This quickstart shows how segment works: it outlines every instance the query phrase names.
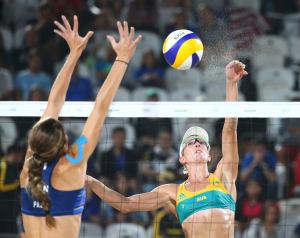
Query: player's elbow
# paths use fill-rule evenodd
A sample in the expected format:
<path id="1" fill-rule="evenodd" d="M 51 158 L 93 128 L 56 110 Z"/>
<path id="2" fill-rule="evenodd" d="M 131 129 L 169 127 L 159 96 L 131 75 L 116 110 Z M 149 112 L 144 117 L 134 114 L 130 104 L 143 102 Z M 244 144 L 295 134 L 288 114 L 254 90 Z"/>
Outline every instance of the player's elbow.
<path id="1" fill-rule="evenodd" d="M 131 200 L 130 197 L 125 197 L 123 204 L 121 204 L 121 208 L 118 210 L 123 214 L 125 214 L 135 211 L 133 204 L 130 200 Z"/>
<path id="2" fill-rule="evenodd" d="M 133 212 L 127 207 L 122 207 L 122 209 L 120 209 L 120 212 L 123 214 L 127 214 L 131 212 Z"/>

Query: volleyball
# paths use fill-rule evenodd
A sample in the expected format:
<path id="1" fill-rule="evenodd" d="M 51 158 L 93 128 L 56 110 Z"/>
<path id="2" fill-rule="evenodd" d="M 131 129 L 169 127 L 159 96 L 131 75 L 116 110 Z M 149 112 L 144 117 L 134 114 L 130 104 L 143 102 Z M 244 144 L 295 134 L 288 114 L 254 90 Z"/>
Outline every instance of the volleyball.
<path id="1" fill-rule="evenodd" d="M 166 61 L 170 66 L 176 69 L 182 70 L 186 70 L 191 68 L 197 65 L 201 60 L 203 53 L 204 47 L 202 42 L 200 38 L 194 32 L 184 29 L 174 31 L 168 35 L 163 44 L 163 54 Z"/>

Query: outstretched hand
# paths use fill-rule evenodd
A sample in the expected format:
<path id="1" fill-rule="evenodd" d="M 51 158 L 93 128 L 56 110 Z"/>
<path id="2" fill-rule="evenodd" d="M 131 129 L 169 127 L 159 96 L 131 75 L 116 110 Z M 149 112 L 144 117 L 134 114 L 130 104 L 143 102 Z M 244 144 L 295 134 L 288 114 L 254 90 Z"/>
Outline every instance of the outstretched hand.
<path id="1" fill-rule="evenodd" d="M 130 27 L 130 33 L 129 30 L 128 24 L 125 20 L 122 25 L 118 20 L 117 25 L 117 26 L 119 34 L 119 42 L 116 42 L 115 38 L 113 36 L 109 35 L 108 34 L 107 38 L 110 42 L 113 48 L 117 55 L 117 59 L 122 60 L 128 62 L 132 57 L 136 49 L 139 42 L 141 41 L 142 37 L 141 35 L 135 38 L 135 31 L 134 27 Z"/>
<path id="2" fill-rule="evenodd" d="M 74 50 L 78 50 L 82 51 L 85 49 L 88 42 L 91 37 L 92 37 L 93 33 L 94 32 L 90 31 L 83 37 L 81 37 L 78 33 L 78 19 L 76 15 L 74 15 L 74 21 L 73 30 L 70 25 L 70 24 L 65 16 L 62 16 L 63 25 L 57 21 L 54 21 L 54 23 L 57 27 L 59 29 L 55 29 L 54 32 L 60 36 L 64 39 L 65 39 L 69 47 L 70 51 Z"/>
<path id="3" fill-rule="evenodd" d="M 247 73 L 249 72 L 245 71 L 245 65 L 239 61 L 235 60 L 233 61 L 231 61 L 226 67 L 226 76 L 228 80 L 233 82 L 237 82 L 244 76 L 249 74 Z"/>

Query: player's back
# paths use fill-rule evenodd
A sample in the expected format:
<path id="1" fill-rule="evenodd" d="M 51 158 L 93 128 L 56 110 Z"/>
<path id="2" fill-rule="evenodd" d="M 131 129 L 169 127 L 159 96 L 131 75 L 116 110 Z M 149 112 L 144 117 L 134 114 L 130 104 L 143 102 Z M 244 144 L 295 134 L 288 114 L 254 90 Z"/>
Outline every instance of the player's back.
<path id="1" fill-rule="evenodd" d="M 51 203 L 51 207 L 49 212 L 54 218 L 56 223 L 55 227 L 49 228 L 46 223 L 46 212 L 41 206 L 40 202 L 31 197 L 30 190 L 28 190 L 28 164 L 32 157 L 28 156 L 20 177 L 21 187 L 21 207 L 25 232 L 26 236 L 35 238 L 36 237 L 70 237 L 68 238 L 78 237 L 80 227 L 81 217 L 85 202 L 86 194 L 84 187 L 84 179 L 79 178 L 85 178 L 85 173 L 86 167 L 79 164 L 73 164 L 68 161 L 65 156 L 51 161 L 44 164 L 42 172 L 42 179 L 44 183 L 43 189 L 47 194 Z M 74 151 L 71 149 L 69 153 L 73 156 L 76 155 L 76 148 Z"/>

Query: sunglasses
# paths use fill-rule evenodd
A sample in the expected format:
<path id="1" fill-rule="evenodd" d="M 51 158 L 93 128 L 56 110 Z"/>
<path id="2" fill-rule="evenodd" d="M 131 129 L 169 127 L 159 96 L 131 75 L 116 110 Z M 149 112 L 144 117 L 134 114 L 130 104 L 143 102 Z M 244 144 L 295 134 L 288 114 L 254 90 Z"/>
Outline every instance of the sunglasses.
<path id="1" fill-rule="evenodd" d="M 197 141 L 200 145 L 204 145 L 207 146 L 206 142 L 196 139 L 195 139 L 188 141 L 186 144 L 186 146 L 191 146 L 196 144 Z"/>

